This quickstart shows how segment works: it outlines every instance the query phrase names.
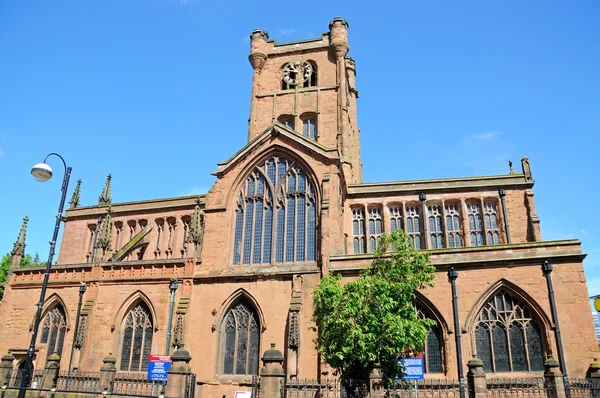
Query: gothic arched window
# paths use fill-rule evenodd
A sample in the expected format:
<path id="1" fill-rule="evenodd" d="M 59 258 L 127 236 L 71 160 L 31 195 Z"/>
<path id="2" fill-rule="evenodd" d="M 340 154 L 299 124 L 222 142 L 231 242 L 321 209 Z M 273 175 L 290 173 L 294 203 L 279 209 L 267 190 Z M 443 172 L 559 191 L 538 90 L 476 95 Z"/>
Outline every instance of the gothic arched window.
<path id="1" fill-rule="evenodd" d="M 143 371 L 147 370 L 148 362 L 148 357 L 152 351 L 153 323 L 151 313 L 145 302 L 141 301 L 134 306 L 125 318 L 123 326 L 122 335 L 120 370 L 125 371 Z"/>
<path id="2" fill-rule="evenodd" d="M 61 304 L 57 304 L 48 312 L 43 321 L 40 342 L 48 345 L 47 352 L 48 356 L 55 352 L 62 357 L 62 352 L 66 330 L 66 317 L 64 309 Z"/>
<path id="3" fill-rule="evenodd" d="M 424 355 L 425 372 L 430 373 L 442 373 L 442 335 L 440 326 L 437 324 L 429 329 L 427 339 L 424 345 L 423 353 Z M 432 319 L 432 315 L 431 317 L 424 308 L 417 304 L 416 306 L 417 310 L 417 314 L 420 318 L 427 319 Z"/>
<path id="4" fill-rule="evenodd" d="M 532 315 L 529 309 L 505 290 L 501 290 L 489 300 L 480 312 L 475 329 L 477 355 L 483 362 L 485 372 L 538 371 L 544 371 L 544 362 L 542 338 L 542 330 L 539 323 Z"/>
<path id="5" fill-rule="evenodd" d="M 247 300 L 242 300 L 233 307 L 229 311 L 224 318 L 221 328 L 221 340 L 223 364 L 222 373 L 229 375 L 255 375 L 258 373 L 260 336 L 260 327 L 258 317 L 251 304 Z"/>
<path id="6" fill-rule="evenodd" d="M 275 156 L 262 161 L 247 178 L 239 194 L 235 214 L 234 247 L 233 264 L 238 265 L 304 262 L 314 262 L 316 258 L 316 206 L 315 189 L 307 174 L 295 163 L 285 158 Z"/>
<path id="7" fill-rule="evenodd" d="M 430 247 L 434 249 L 444 248 L 444 233 L 442 223 L 443 216 L 442 211 L 442 206 L 439 204 L 433 204 L 428 206 L 429 229 Z"/>

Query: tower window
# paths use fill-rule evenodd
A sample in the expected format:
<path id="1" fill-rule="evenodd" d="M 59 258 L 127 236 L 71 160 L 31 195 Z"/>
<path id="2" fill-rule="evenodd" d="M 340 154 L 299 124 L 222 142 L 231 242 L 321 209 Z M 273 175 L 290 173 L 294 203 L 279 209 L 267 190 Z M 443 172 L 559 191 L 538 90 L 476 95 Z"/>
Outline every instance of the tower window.
<path id="1" fill-rule="evenodd" d="M 295 129 L 295 125 L 294 116 L 290 115 L 283 115 L 278 118 L 278 122 L 293 130 Z"/>
<path id="2" fill-rule="evenodd" d="M 308 138 L 311 139 L 315 139 L 317 138 L 317 134 L 316 117 L 313 115 L 307 115 L 302 117 L 303 127 L 303 135 Z"/>

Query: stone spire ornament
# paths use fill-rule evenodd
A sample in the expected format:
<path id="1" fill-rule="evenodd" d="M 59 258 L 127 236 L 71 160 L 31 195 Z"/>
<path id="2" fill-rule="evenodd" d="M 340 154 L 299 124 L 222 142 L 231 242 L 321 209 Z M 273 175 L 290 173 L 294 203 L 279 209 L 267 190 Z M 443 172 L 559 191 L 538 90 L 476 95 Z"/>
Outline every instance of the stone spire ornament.
<path id="1" fill-rule="evenodd" d="M 112 210 L 110 205 L 107 210 L 106 215 L 103 220 L 98 233 L 96 247 L 101 249 L 105 252 L 110 248 L 112 228 Z"/>
<path id="2" fill-rule="evenodd" d="M 510 160 L 508 161 L 509 167 L 509 174 L 512 175 L 516 174 L 514 168 L 513 169 L 513 164 L 512 160 Z"/>
<path id="3" fill-rule="evenodd" d="M 23 217 L 23 222 L 17 240 L 14 244 L 13 249 L 11 252 L 12 258 L 11 264 L 11 268 L 19 267 L 23 258 L 25 254 L 26 240 L 26 236 L 27 224 L 29 220 L 27 216 Z"/>
<path id="4" fill-rule="evenodd" d="M 98 205 L 107 205 L 111 204 L 111 178 L 112 178 L 111 174 L 108 174 L 103 191 L 102 192 L 102 193 L 98 199 Z"/>
<path id="5" fill-rule="evenodd" d="M 80 206 L 80 189 L 82 181 L 81 179 L 78 179 L 76 185 L 75 189 L 72 196 L 70 203 L 70 208 L 76 208 Z"/>
<path id="6" fill-rule="evenodd" d="M 200 255 L 202 246 L 204 225 L 204 213 L 200 206 L 200 198 L 197 198 L 195 208 L 190 221 L 189 228 L 189 232 L 187 238 L 187 253 L 192 257 L 197 257 Z"/>

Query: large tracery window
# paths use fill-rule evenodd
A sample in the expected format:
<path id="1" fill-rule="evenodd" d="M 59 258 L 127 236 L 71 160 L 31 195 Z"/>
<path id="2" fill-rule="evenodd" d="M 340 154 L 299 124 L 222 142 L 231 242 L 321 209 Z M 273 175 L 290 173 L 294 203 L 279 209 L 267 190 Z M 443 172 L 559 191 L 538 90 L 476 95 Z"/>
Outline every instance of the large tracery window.
<path id="1" fill-rule="evenodd" d="M 492 245 L 499 244 L 499 230 L 497 221 L 497 217 L 496 202 L 492 201 L 485 201 L 484 204 L 484 213 L 485 227 L 487 239 L 487 244 Z"/>
<path id="2" fill-rule="evenodd" d="M 442 373 L 442 337 L 440 325 L 436 324 L 428 332 L 428 336 L 423 348 L 423 352 L 425 360 L 424 362 L 425 366 L 425 372 L 430 373 Z M 433 319 L 424 308 L 417 304 L 416 307 L 418 316 L 424 319 Z"/>
<path id="3" fill-rule="evenodd" d="M 455 203 L 446 203 L 445 206 L 446 228 L 447 230 L 448 248 L 458 248 L 462 246 L 460 221 L 459 204 Z"/>
<path id="4" fill-rule="evenodd" d="M 407 225 L 406 232 L 409 236 L 415 248 L 419 250 L 421 249 L 421 240 L 420 225 L 419 210 L 419 206 L 415 204 L 406 206 L 406 223 Z"/>
<path id="5" fill-rule="evenodd" d="M 482 227 L 481 208 L 480 203 L 472 202 L 467 202 L 467 209 L 469 225 L 469 230 L 471 242 L 471 246 L 484 246 Z"/>
<path id="6" fill-rule="evenodd" d="M 125 371 L 143 371 L 147 370 L 148 362 L 148 357 L 151 353 L 152 348 L 153 328 L 153 324 L 151 314 L 147 305 L 142 300 L 132 308 L 126 317 L 123 325 L 120 370 Z"/>
<path id="7" fill-rule="evenodd" d="M 518 300 L 506 291 L 502 290 L 492 297 L 481 310 L 475 330 L 477 355 L 483 362 L 485 372 L 538 371 L 544 371 L 544 364 L 542 337 L 542 331 L 539 323 L 532 315 L 529 309 Z"/>
<path id="8" fill-rule="evenodd" d="M 360 254 L 365 253 L 365 223 L 364 208 L 352 208 L 353 242 L 353 250 L 355 254 Z"/>
<path id="9" fill-rule="evenodd" d="M 370 207 L 368 210 L 369 220 L 368 218 L 369 232 L 369 252 L 374 253 L 378 247 L 380 242 L 382 230 L 382 220 L 381 209 L 378 207 Z"/>
<path id="10" fill-rule="evenodd" d="M 316 204 L 315 189 L 307 174 L 295 163 L 283 157 L 272 157 L 257 166 L 247 179 L 238 197 L 235 219 L 233 264 L 238 265 L 304 262 L 314 262 L 316 258 Z"/>
<path id="11" fill-rule="evenodd" d="M 444 237 L 442 223 L 442 208 L 440 204 L 433 204 L 428 206 L 429 231 L 430 243 L 432 249 L 438 249 L 444 247 Z"/>
<path id="12" fill-rule="evenodd" d="M 258 317 L 251 304 L 245 300 L 241 301 L 230 310 L 225 317 L 221 329 L 221 337 L 223 365 L 223 374 L 230 375 L 254 375 L 258 373 L 260 327 Z"/>
<path id="13" fill-rule="evenodd" d="M 48 356 L 55 352 L 60 356 L 62 356 L 62 352 L 66 330 L 66 317 L 64 309 L 61 304 L 56 304 L 47 314 L 42 324 L 42 329 L 40 341 L 41 343 L 48 344 L 47 353 Z"/>

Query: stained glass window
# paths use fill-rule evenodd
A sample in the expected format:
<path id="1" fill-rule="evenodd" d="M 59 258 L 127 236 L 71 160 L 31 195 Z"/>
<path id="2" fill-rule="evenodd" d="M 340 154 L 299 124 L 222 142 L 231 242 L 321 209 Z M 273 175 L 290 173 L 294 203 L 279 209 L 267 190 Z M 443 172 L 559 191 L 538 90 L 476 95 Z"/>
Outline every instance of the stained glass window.
<path id="1" fill-rule="evenodd" d="M 419 205 L 415 204 L 406 206 L 406 232 L 409 236 L 413 244 L 416 249 L 421 249 L 421 241 L 420 224 L 419 209 Z"/>
<path id="2" fill-rule="evenodd" d="M 444 248 L 444 240 L 442 222 L 442 208 L 440 204 L 428 205 L 429 234 L 430 242 L 430 247 L 434 249 Z"/>
<path id="3" fill-rule="evenodd" d="M 369 219 L 368 218 L 369 231 L 369 252 L 374 253 L 379 245 L 380 238 L 382 231 L 382 222 L 381 209 L 377 207 L 372 207 L 368 209 Z"/>
<path id="4" fill-rule="evenodd" d="M 231 309 L 226 315 L 224 319 L 221 331 L 222 335 L 223 369 L 223 374 L 238 375 L 255 375 L 258 371 L 260 329 L 257 315 L 248 301 L 242 300 Z"/>
<path id="5" fill-rule="evenodd" d="M 365 253 L 365 230 L 364 221 L 365 223 L 364 208 L 352 208 L 352 212 L 353 238 L 353 248 L 355 254 Z"/>
<path id="6" fill-rule="evenodd" d="M 151 314 L 147 305 L 143 301 L 139 301 L 128 314 L 125 319 L 122 332 L 123 340 L 122 339 L 121 353 L 120 370 L 125 371 L 143 371 L 147 370 L 148 355 L 150 354 L 152 349 L 153 325 Z"/>
<path id="7" fill-rule="evenodd" d="M 470 236 L 471 246 L 480 246 L 484 245 L 482 228 L 481 207 L 479 203 L 473 202 L 469 202 L 467 205 L 467 209 L 469 225 L 469 232 Z"/>
<path id="8" fill-rule="evenodd" d="M 428 373 L 442 373 L 442 359 L 441 328 L 437 324 L 428 331 L 426 343 L 424 344 L 425 370 Z M 418 316 L 425 319 L 432 319 L 432 317 L 424 308 L 417 304 L 416 307 Z"/>
<path id="9" fill-rule="evenodd" d="M 489 300 L 480 313 L 475 332 L 477 355 L 484 363 L 484 371 L 489 372 L 536 371 L 544 371 L 543 361 L 542 338 L 539 323 L 531 314 L 528 308 L 519 300 L 506 291 L 501 290 Z"/>
<path id="10" fill-rule="evenodd" d="M 62 352 L 66 330 L 66 317 L 64 309 L 61 304 L 57 304 L 46 315 L 42 323 L 42 330 L 40 342 L 48 344 L 47 353 L 48 356 L 55 352 L 59 355 L 62 355 Z"/>
<path id="11" fill-rule="evenodd" d="M 499 244 L 499 231 L 497 219 L 496 201 L 485 201 L 484 204 L 484 215 L 486 236 L 487 244 L 492 245 Z"/>
<path id="12" fill-rule="evenodd" d="M 462 246 L 462 236 L 460 221 L 460 213 L 459 211 L 460 205 L 456 203 L 446 203 L 445 208 L 446 228 L 448 243 L 448 248 L 457 248 Z"/>
<path id="13" fill-rule="evenodd" d="M 315 261 L 316 255 L 316 202 L 315 189 L 307 174 L 295 163 L 282 157 L 272 157 L 259 164 L 249 176 L 239 194 L 236 209 L 234 236 L 233 265 L 269 264 L 273 262 L 284 263 Z"/>

